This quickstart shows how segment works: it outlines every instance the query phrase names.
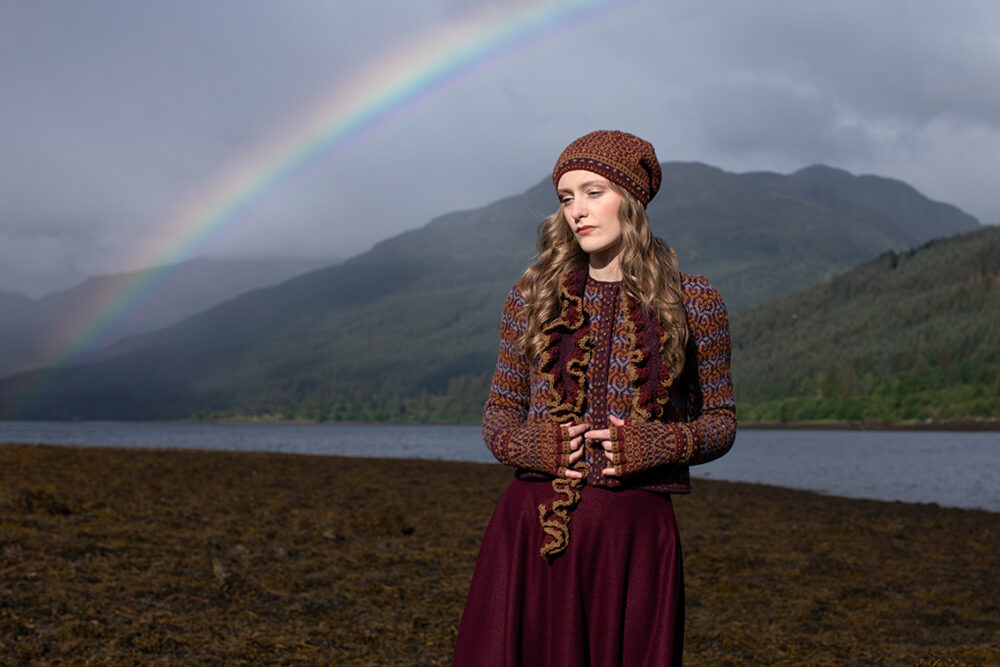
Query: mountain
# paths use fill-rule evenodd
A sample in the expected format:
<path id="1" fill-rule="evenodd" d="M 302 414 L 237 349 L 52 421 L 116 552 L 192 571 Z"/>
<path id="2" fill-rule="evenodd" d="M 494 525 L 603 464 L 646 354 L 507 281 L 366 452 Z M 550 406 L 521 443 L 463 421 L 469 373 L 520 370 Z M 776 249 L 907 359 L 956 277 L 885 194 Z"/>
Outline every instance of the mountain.
<path id="1" fill-rule="evenodd" d="M 0 381 L 0 414 L 53 419 L 172 419 L 205 412 L 249 415 L 282 413 L 325 419 L 439 420 L 476 418 L 496 356 L 497 321 L 505 293 L 532 259 L 536 225 L 557 203 L 548 178 L 526 192 L 475 210 L 446 214 L 419 228 L 382 242 L 363 255 L 236 298 L 161 330 L 124 340 L 95 361 L 55 372 L 24 373 Z M 734 312 L 833 276 L 884 251 L 923 242 L 927 232 L 864 202 L 854 189 L 775 174 L 733 174 L 699 163 L 666 163 L 661 192 L 648 209 L 656 233 L 675 246 L 684 272 L 708 274 Z M 937 220 L 934 235 L 944 237 L 964 230 L 965 221 L 942 215 L 933 202 L 914 194 L 914 201 L 933 209 L 925 217 Z"/>
<path id="2" fill-rule="evenodd" d="M 911 186 L 900 181 L 873 175 L 855 176 L 846 171 L 822 165 L 815 165 L 795 172 L 792 176 L 796 179 L 806 181 L 835 192 L 857 205 L 881 212 L 895 220 L 905 221 L 906 231 L 910 233 L 915 244 L 938 237 L 943 222 L 956 230 L 971 231 L 979 227 L 977 219 L 962 211 L 953 205 L 929 200 Z"/>
<path id="3" fill-rule="evenodd" d="M 907 249 L 930 240 L 976 229 L 979 221 L 955 207 L 930 200 L 906 184 L 896 180 L 872 176 L 854 176 L 843 170 L 815 165 L 786 176 L 762 171 L 738 175 L 712 170 L 698 176 L 702 190 L 689 181 L 681 186 L 700 200 L 695 211 L 687 210 L 682 193 L 663 198 L 668 220 L 678 217 L 684 232 L 675 239 L 678 255 L 688 262 L 698 259 L 696 271 L 710 277 L 723 293 L 731 312 L 755 305 L 799 287 L 826 279 L 883 251 Z M 712 259 L 699 257 L 693 245 L 714 247 Z"/>
<path id="4" fill-rule="evenodd" d="M 0 376 L 51 364 L 70 341 L 67 336 L 80 331 L 116 304 L 109 299 L 131 286 L 150 283 L 157 285 L 113 332 L 114 338 L 90 340 L 77 352 L 87 354 L 118 338 L 155 330 L 174 323 L 252 289 L 271 285 L 331 262 L 327 261 L 280 258 L 240 259 L 200 258 L 177 265 L 132 272 L 93 277 L 74 287 L 47 295 L 36 301 L 11 293 L 0 292 Z M 166 279 L 156 280 L 161 275 Z"/>
<path id="5" fill-rule="evenodd" d="M 1000 417 L 1000 227 L 990 227 L 948 239 L 930 242 L 910 252 L 888 252 L 872 261 L 819 284 L 734 315 L 731 321 L 733 340 L 733 373 L 741 418 L 757 421 L 974 419 Z"/>

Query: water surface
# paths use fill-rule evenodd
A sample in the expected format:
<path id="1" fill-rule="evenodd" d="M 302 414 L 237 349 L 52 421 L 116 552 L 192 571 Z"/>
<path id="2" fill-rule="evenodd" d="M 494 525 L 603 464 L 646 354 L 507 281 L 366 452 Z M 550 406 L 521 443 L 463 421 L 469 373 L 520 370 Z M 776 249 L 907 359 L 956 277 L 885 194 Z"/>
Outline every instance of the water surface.
<path id="1" fill-rule="evenodd" d="M 691 468 L 693 477 L 764 483 L 850 497 L 934 503 L 946 506 L 986 509 L 1000 513 L 1000 433 L 986 432 L 765 430 L 741 430 L 731 452 L 717 461 Z M 293 424 L 206 424 L 91 422 L 0 422 L 0 442 L 69 445 L 205 449 L 389 458 L 418 458 L 481 462 L 495 462 L 482 441 L 479 425 Z"/>

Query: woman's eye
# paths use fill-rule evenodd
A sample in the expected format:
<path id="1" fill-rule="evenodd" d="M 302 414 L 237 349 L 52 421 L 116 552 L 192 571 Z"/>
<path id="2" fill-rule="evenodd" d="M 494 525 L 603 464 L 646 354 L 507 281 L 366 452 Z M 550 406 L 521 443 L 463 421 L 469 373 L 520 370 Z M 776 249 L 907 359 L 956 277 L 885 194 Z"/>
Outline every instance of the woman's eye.
<path id="1" fill-rule="evenodd" d="M 602 190 L 592 190 L 588 192 L 589 197 L 590 196 L 598 196 L 604 193 L 603 192 Z"/>

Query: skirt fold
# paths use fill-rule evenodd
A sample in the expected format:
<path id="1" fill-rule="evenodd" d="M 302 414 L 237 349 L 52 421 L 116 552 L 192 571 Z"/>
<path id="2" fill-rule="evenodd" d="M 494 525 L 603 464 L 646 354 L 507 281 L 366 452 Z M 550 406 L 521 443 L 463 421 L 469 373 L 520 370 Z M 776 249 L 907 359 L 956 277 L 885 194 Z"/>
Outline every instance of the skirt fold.
<path id="1" fill-rule="evenodd" d="M 456 642 L 452 665 L 552 666 L 680 665 L 683 630 L 683 584 L 680 546 L 670 496 L 630 489 L 583 488 L 581 501 L 571 516 L 569 547 L 550 564 L 541 557 L 542 534 L 537 507 L 554 493 L 547 482 L 514 480 L 498 503 L 484 536 Z"/>

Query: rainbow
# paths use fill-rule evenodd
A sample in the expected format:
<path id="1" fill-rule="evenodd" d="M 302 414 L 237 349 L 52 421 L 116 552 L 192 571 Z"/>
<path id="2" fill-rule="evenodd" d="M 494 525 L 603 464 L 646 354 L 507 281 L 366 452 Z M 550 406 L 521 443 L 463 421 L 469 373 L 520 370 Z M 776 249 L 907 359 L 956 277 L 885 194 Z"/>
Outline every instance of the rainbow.
<path id="1" fill-rule="evenodd" d="M 319 160 L 334 159 L 339 154 L 420 105 L 468 79 L 474 73 L 544 38 L 571 30 L 624 3 L 607 0 L 515 0 L 446 24 L 373 63 L 346 85 L 337 87 L 309 112 L 232 163 L 172 214 L 152 237 L 174 239 L 167 248 L 151 243 L 136 254 L 134 265 L 158 268 L 142 272 L 139 278 L 101 294 L 85 315 L 41 344 L 52 362 L 29 391 L 23 392 L 15 410 L 3 410 L 12 415 L 20 414 L 43 398 L 81 352 L 115 340 L 129 314 L 170 277 L 179 263 L 196 255 L 197 251 Z"/>

